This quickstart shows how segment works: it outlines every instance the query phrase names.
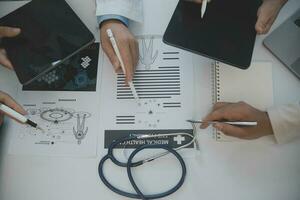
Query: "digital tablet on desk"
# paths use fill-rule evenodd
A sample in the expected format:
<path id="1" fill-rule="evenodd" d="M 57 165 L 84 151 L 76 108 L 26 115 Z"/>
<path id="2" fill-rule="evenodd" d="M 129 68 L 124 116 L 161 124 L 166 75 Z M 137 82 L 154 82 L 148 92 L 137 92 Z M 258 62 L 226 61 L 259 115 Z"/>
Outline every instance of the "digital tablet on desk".
<path id="1" fill-rule="evenodd" d="M 9 58 L 13 65 L 19 80 L 24 85 L 25 85 L 40 77 L 79 51 L 93 43 L 94 39 L 93 35 L 74 12 L 68 4 L 63 0 L 34 0 L 30 2 L 4 17 L 0 21 L 0 26 L 8 26 L 21 28 L 21 32 L 17 37 L 11 38 L 3 38 L 1 42 L 0 46 L 5 49 Z"/>
<path id="2" fill-rule="evenodd" d="M 261 0 L 213 0 L 208 3 L 204 17 L 201 19 L 201 4 L 197 4 L 192 2 L 182 1 L 178 3 L 177 7 L 165 32 L 163 39 L 165 43 L 223 62 L 242 69 L 246 69 L 250 66 L 256 35 L 255 26 L 257 18 L 257 10 L 261 3 Z"/>

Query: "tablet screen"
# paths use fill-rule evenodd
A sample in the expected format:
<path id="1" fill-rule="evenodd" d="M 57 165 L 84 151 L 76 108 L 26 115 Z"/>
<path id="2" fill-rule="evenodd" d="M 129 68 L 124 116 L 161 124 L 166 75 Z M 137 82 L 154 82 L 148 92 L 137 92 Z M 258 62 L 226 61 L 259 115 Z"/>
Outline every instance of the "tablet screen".
<path id="1" fill-rule="evenodd" d="M 201 16 L 201 4 L 197 4 L 192 2 L 180 1 L 169 24 L 164 36 L 164 41 L 168 44 L 194 52 L 219 61 L 245 69 L 250 65 L 256 35 L 255 26 L 257 18 L 257 10 L 262 1 L 256 0 L 212 0 L 208 5 L 203 19 Z"/>
<path id="2" fill-rule="evenodd" d="M 0 20 L 0 25 L 3 26 L 18 27 L 22 29 L 21 34 L 14 38 L 3 38 L 1 45 L 7 52 L 8 56 L 12 63 L 19 79 L 21 83 L 26 84 L 38 76 L 50 70 L 54 67 L 52 64 L 59 63 L 74 54 L 79 50 L 93 42 L 94 38 L 92 34 L 64 0 L 34 0 L 6 16 Z"/>

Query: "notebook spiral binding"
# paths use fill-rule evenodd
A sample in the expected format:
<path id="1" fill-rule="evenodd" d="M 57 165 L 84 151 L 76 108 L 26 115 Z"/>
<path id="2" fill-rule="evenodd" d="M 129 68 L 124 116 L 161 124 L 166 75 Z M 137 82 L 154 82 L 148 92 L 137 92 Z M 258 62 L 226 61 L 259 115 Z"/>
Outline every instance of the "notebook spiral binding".
<path id="1" fill-rule="evenodd" d="M 218 103 L 216 102 L 220 101 L 220 75 L 219 62 L 215 61 L 212 65 L 212 96 L 212 100 L 213 104 Z M 221 139 L 220 134 L 222 133 L 214 129 L 214 131 L 215 139 L 217 140 Z"/>

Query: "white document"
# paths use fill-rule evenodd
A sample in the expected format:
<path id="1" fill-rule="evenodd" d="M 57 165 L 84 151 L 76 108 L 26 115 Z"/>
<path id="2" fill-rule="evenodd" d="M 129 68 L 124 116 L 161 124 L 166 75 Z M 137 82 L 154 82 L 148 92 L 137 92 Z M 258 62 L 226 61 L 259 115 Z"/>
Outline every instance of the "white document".
<path id="1" fill-rule="evenodd" d="M 99 89 L 99 83 L 97 86 L 97 74 L 100 74 L 100 69 L 98 68 L 99 44 L 94 44 L 74 56 L 69 61 L 46 74 L 31 84 L 18 88 L 17 96 L 17 100 L 28 113 L 27 117 L 38 124 L 44 131 L 38 130 L 29 126 L 11 122 L 10 127 L 11 142 L 9 148 L 9 154 L 15 154 L 40 155 L 53 156 L 67 156 L 92 157 L 96 156 L 97 142 L 99 127 L 99 94 L 97 91 Z"/>
<path id="2" fill-rule="evenodd" d="M 223 63 L 216 62 L 216 88 L 215 88 L 217 100 L 215 101 L 222 102 L 235 102 L 244 101 L 249 104 L 260 110 L 265 110 L 269 107 L 273 105 L 273 91 L 272 68 L 272 64 L 269 62 L 253 62 L 250 67 L 246 70 L 242 70 Z M 237 138 L 227 136 L 217 130 L 216 137 L 217 141 L 244 141 Z"/>
<path id="3" fill-rule="evenodd" d="M 80 95 L 68 94 L 58 95 L 46 93 L 43 97 L 37 93 L 30 92 L 25 94 L 23 93 L 19 94 L 20 99 L 22 99 L 23 107 L 27 110 L 29 118 L 45 130 L 45 132 L 33 128 L 29 126 L 21 125 L 17 123 L 12 123 L 12 138 L 9 150 L 11 154 L 48 155 L 65 156 L 80 156 L 89 157 L 96 156 L 98 114 L 95 110 L 93 104 L 85 104 L 92 98 L 97 96 L 91 94 L 87 95 L 86 93 Z"/>
<path id="4" fill-rule="evenodd" d="M 103 59 L 101 91 L 101 103 L 100 112 L 101 125 L 99 141 L 99 149 L 102 150 L 106 147 L 115 139 L 126 136 L 131 133 L 139 134 L 148 133 L 156 134 L 160 132 L 179 132 L 183 130 L 192 129 L 192 125 L 185 120 L 193 118 L 194 94 L 193 96 L 194 88 L 194 71 L 192 59 L 192 54 L 162 43 L 162 36 L 152 35 L 137 36 L 139 42 L 140 52 L 140 60 L 135 73 L 133 81 L 139 97 L 139 103 L 135 100 L 129 87 L 124 84 L 124 75 L 115 73 L 111 64 L 105 54 Z M 169 139 L 161 138 L 157 140 L 151 140 L 140 142 L 138 144 L 158 144 L 181 145 L 189 138 L 179 137 Z"/>

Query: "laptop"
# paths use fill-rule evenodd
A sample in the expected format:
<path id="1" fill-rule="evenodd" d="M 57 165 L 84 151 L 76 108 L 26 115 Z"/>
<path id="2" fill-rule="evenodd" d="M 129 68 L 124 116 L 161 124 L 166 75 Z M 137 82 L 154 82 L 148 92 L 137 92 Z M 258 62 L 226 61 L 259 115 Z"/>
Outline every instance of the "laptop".
<path id="1" fill-rule="evenodd" d="M 298 9 L 295 14 L 294 14 L 289 18 L 269 35 L 266 38 L 263 43 L 264 43 L 265 47 L 269 49 L 281 62 L 285 65 L 300 79 L 300 9 Z"/>

